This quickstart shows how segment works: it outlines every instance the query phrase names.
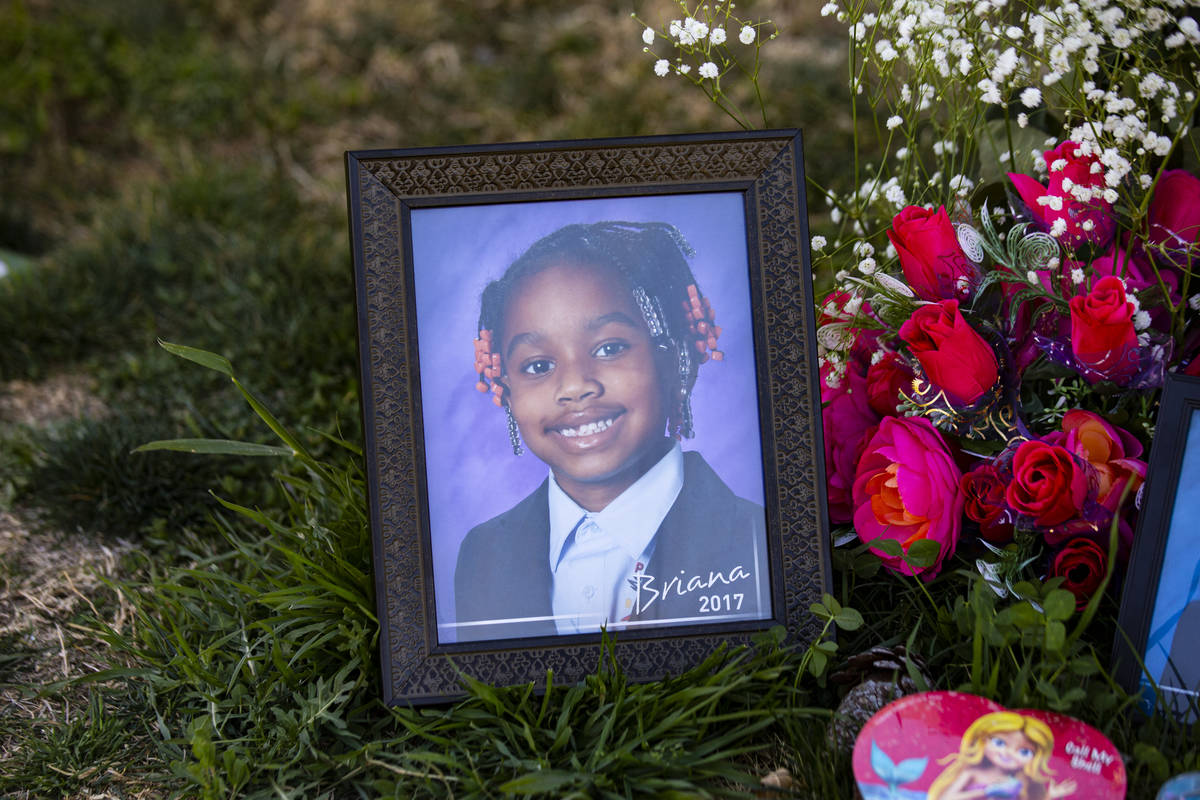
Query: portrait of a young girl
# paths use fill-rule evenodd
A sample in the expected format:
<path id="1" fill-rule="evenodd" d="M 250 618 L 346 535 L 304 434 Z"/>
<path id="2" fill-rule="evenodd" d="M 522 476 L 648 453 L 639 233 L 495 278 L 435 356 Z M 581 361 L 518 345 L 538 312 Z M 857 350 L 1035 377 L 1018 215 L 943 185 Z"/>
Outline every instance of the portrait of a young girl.
<path id="1" fill-rule="evenodd" d="M 469 381 L 443 402 L 425 392 L 425 428 L 453 427 L 454 408 L 471 401 L 470 423 L 457 434 L 467 444 L 484 429 L 493 444 L 499 431 L 508 446 L 465 475 L 461 469 L 441 474 L 434 466 L 436 449 L 430 446 L 430 506 L 440 638 L 446 641 L 492 640 L 765 618 L 771 610 L 759 439 L 740 200 L 736 194 L 662 198 L 541 204 L 553 213 L 527 215 L 540 235 L 519 245 L 508 236 L 510 256 L 484 275 L 474 300 L 475 317 L 459 351 Z M 714 285 L 737 288 L 715 297 L 692 266 L 701 261 L 684 231 L 697 210 L 722 218 L 743 254 L 731 264 L 708 264 L 711 271 L 733 270 Z M 435 512 L 434 497 L 447 498 L 441 514 Z M 700 438 L 708 425 L 721 435 Z M 732 336 L 730 320 L 745 329 Z"/>

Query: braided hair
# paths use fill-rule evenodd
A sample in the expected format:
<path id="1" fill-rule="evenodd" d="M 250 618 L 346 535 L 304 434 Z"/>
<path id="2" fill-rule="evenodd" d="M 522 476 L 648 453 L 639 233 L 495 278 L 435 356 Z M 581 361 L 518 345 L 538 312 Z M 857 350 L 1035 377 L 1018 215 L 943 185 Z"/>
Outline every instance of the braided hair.
<path id="1" fill-rule="evenodd" d="M 687 260 L 695 254 L 674 225 L 658 222 L 642 223 L 607 221 L 590 224 L 569 224 L 540 239 L 511 264 L 502 277 L 487 284 L 482 294 L 478 327 L 480 334 L 475 343 L 479 391 L 491 391 L 496 405 L 506 405 L 506 388 L 496 380 L 505 373 L 500 362 L 500 343 L 504 341 L 505 310 L 520 280 L 566 261 L 609 268 L 622 277 L 647 326 L 672 401 L 669 407 L 670 434 L 680 439 L 694 436 L 690 397 L 700 364 L 709 359 L 720 360 L 723 356 L 716 346 L 721 329 L 714 324 L 712 307 L 700 292 Z"/>

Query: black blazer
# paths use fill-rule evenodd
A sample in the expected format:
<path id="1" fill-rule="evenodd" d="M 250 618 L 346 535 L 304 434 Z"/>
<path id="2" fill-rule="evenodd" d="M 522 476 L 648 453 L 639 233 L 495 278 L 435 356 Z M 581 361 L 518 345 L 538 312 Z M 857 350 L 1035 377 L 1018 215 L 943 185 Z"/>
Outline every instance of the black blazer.
<path id="1" fill-rule="evenodd" d="M 698 453 L 685 451 L 683 488 L 655 535 L 653 554 L 644 572 L 655 580 L 643 582 L 642 603 L 654 590 L 660 593 L 634 620 L 687 619 L 692 623 L 727 621 L 730 613 L 746 619 L 762 618 L 769 611 L 770 583 L 766 551 L 765 516 L 762 506 L 735 496 Z M 459 551 L 455 576 L 456 622 L 548 617 L 552 615 L 552 575 L 549 562 L 548 479 L 512 509 L 470 530 Z M 532 620 L 457 628 L 458 641 L 558 635 L 553 619 Z"/>

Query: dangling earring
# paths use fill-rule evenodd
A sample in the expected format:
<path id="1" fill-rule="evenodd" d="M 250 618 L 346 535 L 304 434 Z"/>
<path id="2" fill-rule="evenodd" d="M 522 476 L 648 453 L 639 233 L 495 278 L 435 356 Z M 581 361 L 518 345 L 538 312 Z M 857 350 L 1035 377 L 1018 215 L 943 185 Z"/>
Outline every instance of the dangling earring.
<path id="1" fill-rule="evenodd" d="M 510 442 L 515 456 L 519 456 L 523 454 L 524 450 L 521 443 L 519 431 L 517 424 L 510 407 L 506 405 L 505 408 Z"/>
<path id="2" fill-rule="evenodd" d="M 691 356 L 685 346 L 679 350 L 678 368 L 679 376 L 679 415 L 677 429 L 677 438 L 691 438 L 693 434 L 693 418 L 690 403 L 690 391 L 688 387 L 689 378 L 692 368 Z"/>

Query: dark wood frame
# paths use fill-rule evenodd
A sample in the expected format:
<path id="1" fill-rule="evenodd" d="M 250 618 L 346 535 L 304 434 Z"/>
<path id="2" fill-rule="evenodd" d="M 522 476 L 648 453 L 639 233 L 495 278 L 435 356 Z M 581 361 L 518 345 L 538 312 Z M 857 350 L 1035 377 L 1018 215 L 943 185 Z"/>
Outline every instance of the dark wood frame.
<path id="1" fill-rule="evenodd" d="M 437 644 L 429 536 L 410 222 L 411 209 L 446 205 L 727 191 L 741 192 L 744 196 L 764 474 L 773 618 L 759 621 L 657 628 L 619 633 L 615 654 L 632 680 L 651 680 L 686 670 L 723 644 L 748 644 L 756 632 L 784 624 L 792 638 L 809 642 L 821 628 L 808 609 L 831 585 L 813 291 L 810 270 L 800 131 L 783 131 L 348 152 L 346 156 L 350 228 L 355 277 L 369 501 L 373 537 L 384 698 L 387 703 L 423 704 L 448 700 L 462 694 L 460 671 L 491 684 L 544 683 L 549 668 L 557 681 L 577 681 L 597 668 L 600 634 L 459 644 Z"/>
<path id="2" fill-rule="evenodd" d="M 1119 631 L 1114 647 L 1115 674 L 1129 692 L 1142 691 L 1143 661 L 1152 622 L 1183 462 L 1194 412 L 1200 411 L 1200 378 L 1168 374 L 1161 399 L 1132 552 L 1124 586 L 1118 621 Z M 1194 569 L 1195 564 L 1190 562 L 1180 568 Z"/>

